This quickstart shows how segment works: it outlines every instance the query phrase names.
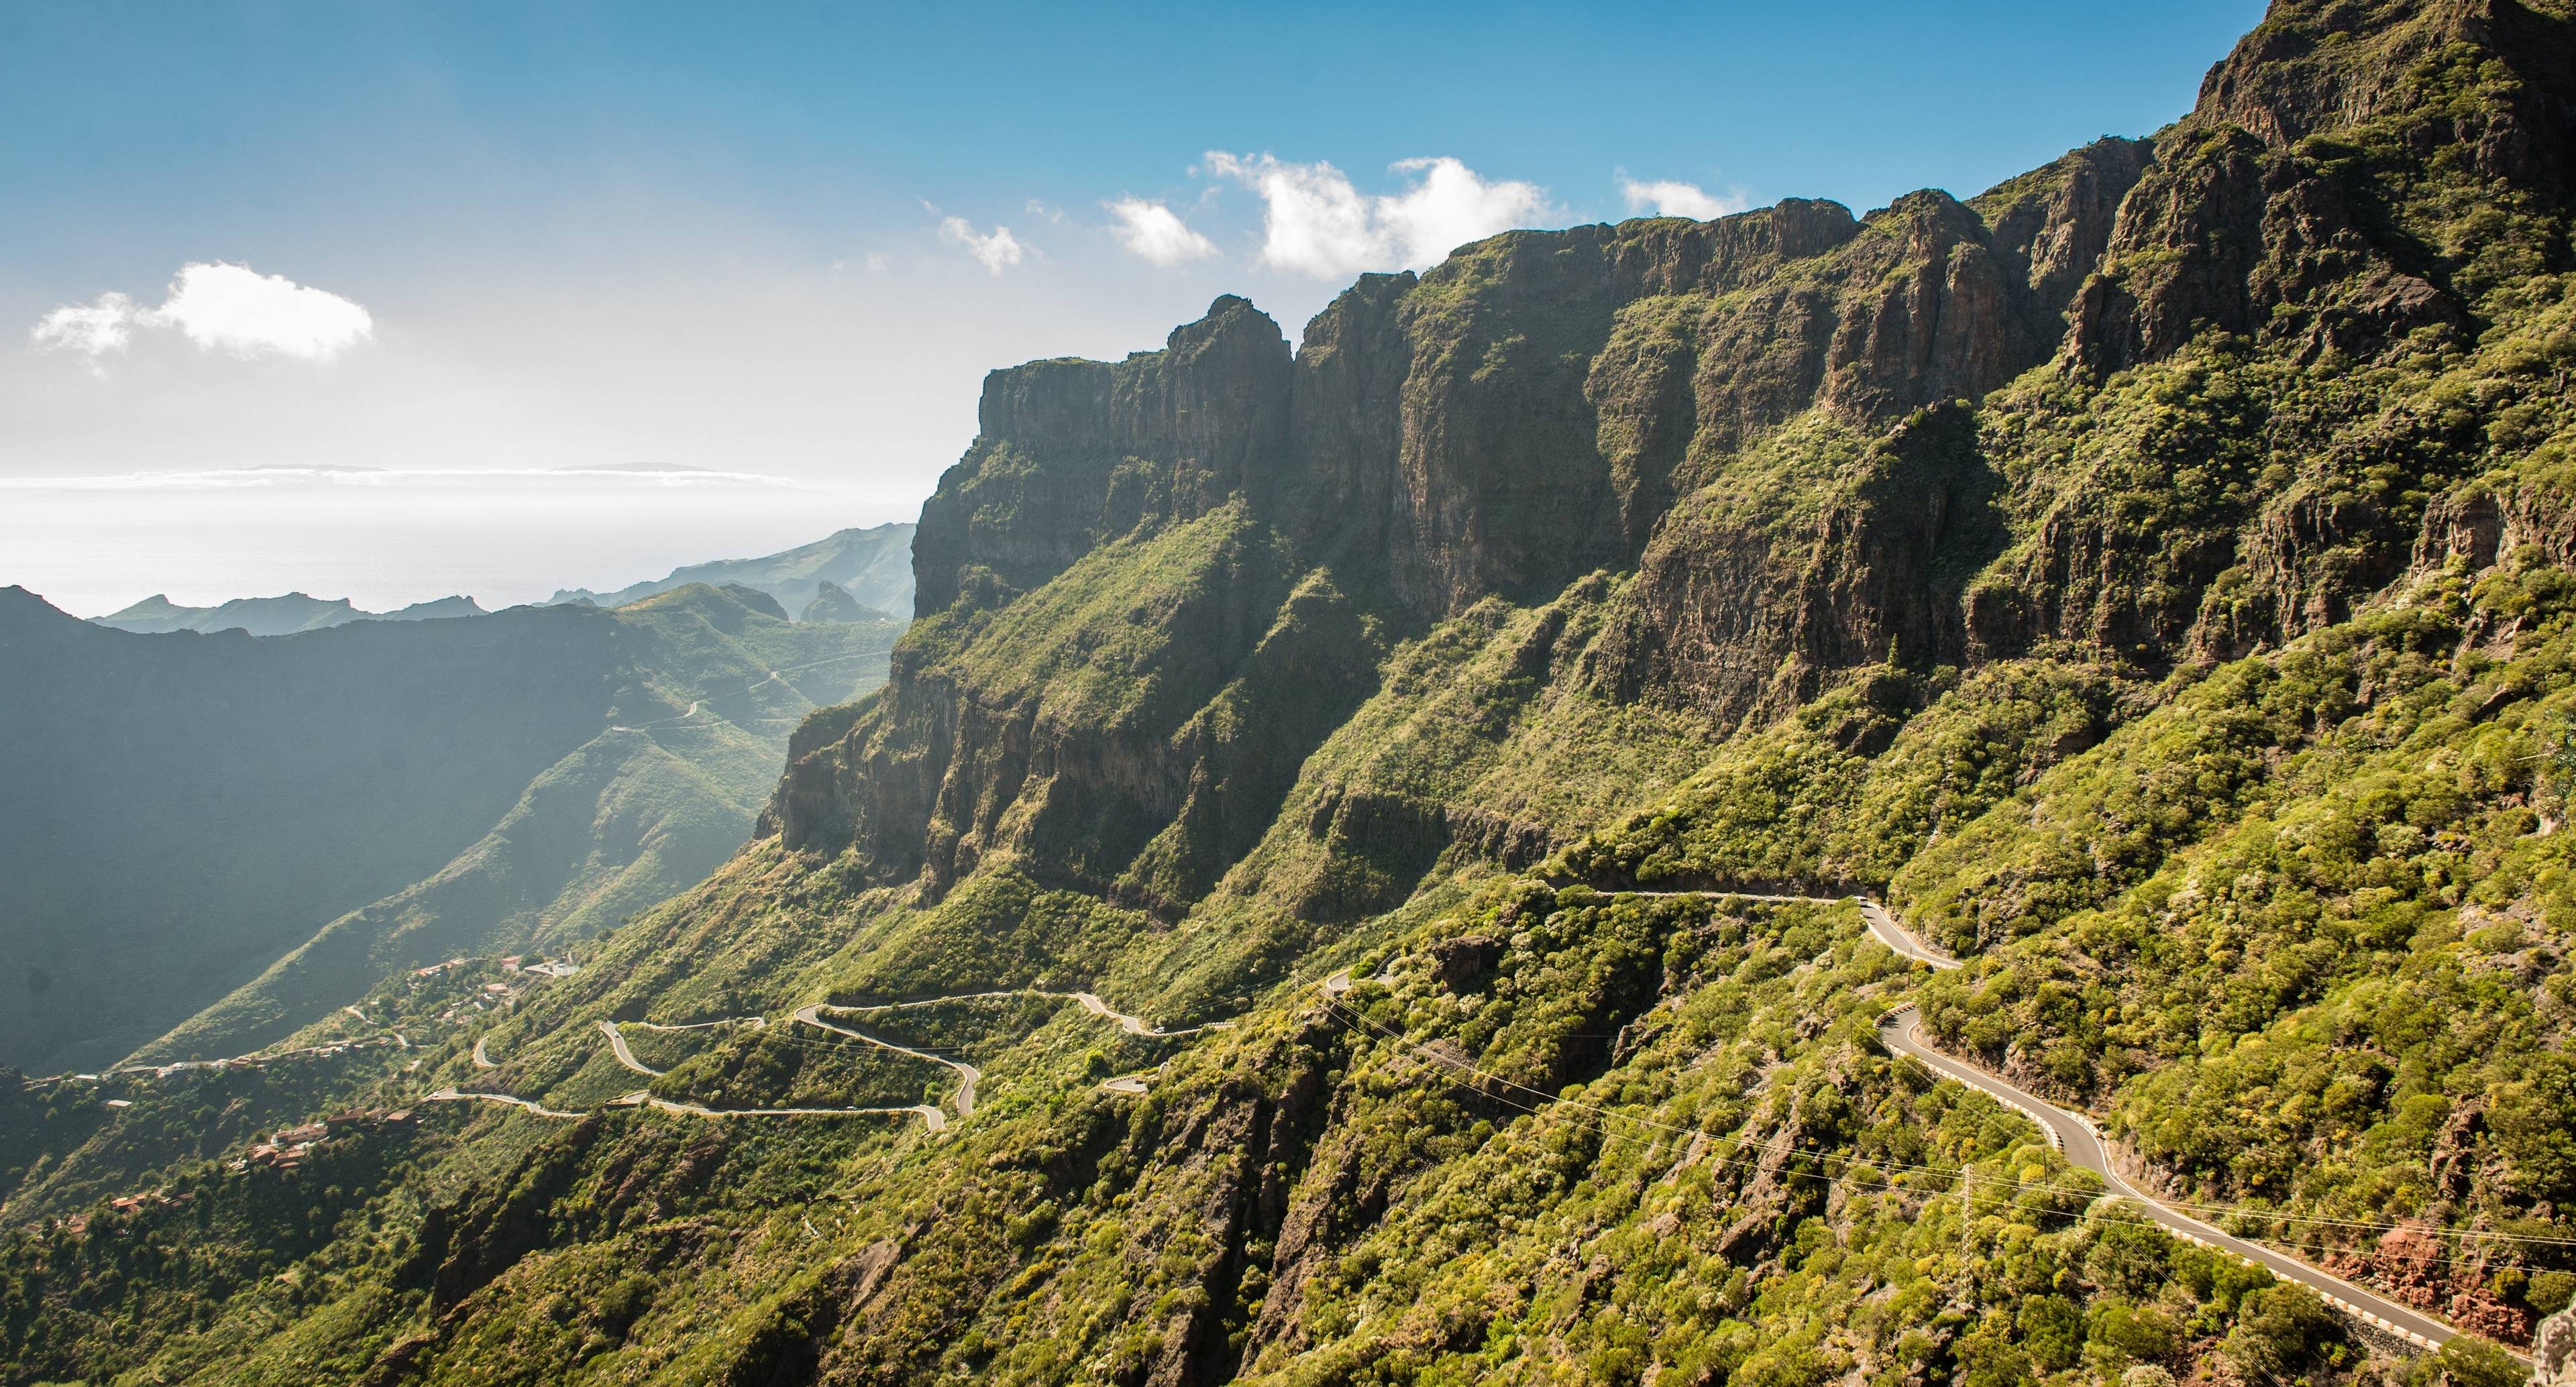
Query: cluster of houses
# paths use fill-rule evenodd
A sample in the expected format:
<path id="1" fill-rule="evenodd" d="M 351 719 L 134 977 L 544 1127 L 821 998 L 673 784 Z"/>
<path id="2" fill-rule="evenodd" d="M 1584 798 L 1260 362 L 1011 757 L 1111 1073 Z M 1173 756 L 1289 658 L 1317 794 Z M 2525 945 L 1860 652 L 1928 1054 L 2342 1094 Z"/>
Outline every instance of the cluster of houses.
<path id="1" fill-rule="evenodd" d="M 228 1168 L 239 1173 L 255 1165 L 282 1171 L 297 1168 L 314 1149 L 336 1132 L 361 1124 L 383 1127 L 409 1125 L 413 1116 L 410 1108 L 391 1109 L 369 1108 L 332 1114 L 321 1121 L 278 1130 L 266 1141 L 252 1144 L 244 1155 L 228 1163 Z"/>
<path id="2" fill-rule="evenodd" d="M 526 955 L 502 956 L 497 963 L 506 972 L 522 972 L 553 978 L 569 977 L 579 970 L 572 962 L 543 959 L 531 963 L 525 962 Z M 421 978 L 435 977 L 445 971 L 466 965 L 470 960 L 463 956 L 415 969 L 415 976 Z M 495 988 L 496 984 L 486 984 L 487 989 Z"/>
<path id="3" fill-rule="evenodd" d="M 173 1195 L 160 1189 L 113 1198 L 108 1206 L 113 1214 L 127 1214 L 151 1206 L 184 1206 L 192 1196 L 185 1193 Z M 90 1212 L 80 1212 L 53 1221 L 53 1226 L 74 1236 L 84 1236 L 93 1222 Z M 40 1235 L 47 1226 L 42 1219 L 24 1226 L 26 1232 Z"/>
<path id="4" fill-rule="evenodd" d="M 341 1039 L 293 1050 L 214 1059 L 123 1065 L 98 1073 L 69 1073 L 24 1080 L 30 1088 L 68 1082 L 96 1083 L 107 1077 L 148 1074 L 156 1079 L 194 1071 L 220 1072 L 235 1067 L 254 1068 L 276 1060 L 305 1057 L 333 1057 L 356 1049 L 391 1045 L 409 1049 L 409 1043 L 398 1031 L 371 1037 Z M 562 979 L 580 971 L 574 962 L 542 958 L 528 963 L 524 955 L 510 955 L 497 960 L 504 971 L 545 979 Z M 487 1003 L 503 1003 L 515 999 L 523 988 L 504 981 L 485 982 L 472 1002 L 449 1007 L 437 1020 L 453 1023 L 468 1009 L 487 1010 Z M 463 956 L 414 969 L 415 980 L 432 978 L 475 961 Z M 345 1009 L 369 1025 L 373 1023 L 354 1006 Z M 109 1101 L 109 1107 L 123 1108 L 132 1104 L 122 1099 Z"/>
<path id="5" fill-rule="evenodd" d="M 480 994 L 448 1007 L 437 1019 L 449 1023 L 460 1020 L 467 1011 L 489 1010 L 487 1005 L 513 1001 L 526 986 L 505 980 L 497 980 L 481 984 Z M 542 958 L 530 963 L 525 955 L 509 955 L 496 960 L 503 971 L 541 979 L 559 979 L 573 975 L 579 969 L 574 963 Z M 468 959 L 456 958 L 414 970 L 416 978 L 427 979 L 468 963 Z"/>
<path id="6" fill-rule="evenodd" d="M 340 1112 L 317 1122 L 278 1130 L 226 1164 L 229 1171 L 244 1172 L 255 1166 L 291 1171 L 304 1163 L 316 1147 L 352 1126 L 400 1127 L 412 1122 L 412 1109 L 367 1108 Z M 220 1071 L 235 1067 L 255 1067 L 273 1060 L 304 1056 L 332 1056 L 363 1047 L 410 1044 L 397 1032 L 368 1038 L 340 1040 L 290 1051 L 225 1058 L 121 1066 L 102 1073 L 65 1074 L 25 1081 L 29 1087 L 72 1081 L 95 1083 L 106 1077 L 141 1075 L 163 1078 L 190 1071 Z M 520 954 L 498 960 L 504 971 L 545 979 L 561 979 L 579 971 L 575 963 L 541 958 L 531 964 Z M 155 1190 L 114 1198 L 108 1208 L 116 1215 L 152 1206 L 184 1203 L 188 1197 Z M 505 981 L 484 983 L 479 991 L 495 1004 L 513 1000 L 521 989 Z M 416 979 L 432 978 L 473 961 L 461 956 L 414 970 Z M 65 1216 L 54 1225 L 76 1236 L 86 1235 L 92 1216 L 86 1212 Z M 104 1105 L 119 1110 L 135 1106 L 128 1098 L 108 1098 Z M 464 1006 L 451 1007 L 439 1020 L 455 1022 Z M 486 998 L 478 996 L 471 1007 L 484 1010 Z M 41 1231 L 41 1223 L 27 1231 Z"/>

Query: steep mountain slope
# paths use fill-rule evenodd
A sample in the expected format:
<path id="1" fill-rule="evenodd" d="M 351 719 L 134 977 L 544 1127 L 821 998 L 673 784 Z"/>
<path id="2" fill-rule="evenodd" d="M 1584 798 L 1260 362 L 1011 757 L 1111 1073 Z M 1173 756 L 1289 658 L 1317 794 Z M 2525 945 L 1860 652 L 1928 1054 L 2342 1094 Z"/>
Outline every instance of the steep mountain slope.
<path id="1" fill-rule="evenodd" d="M 585 935 L 696 880 L 740 845 L 786 732 L 802 709 L 874 685 L 894 624 L 792 628 L 761 593 L 764 612 L 700 586 L 618 613 L 528 608 L 468 622 L 357 623 L 294 637 L 130 635 L 75 621 L 16 588 L 0 595 L 0 692 L 13 710 L 0 749 L 0 972 L 13 999 L 0 1023 L 0 1054 L 30 1070 L 107 1064 L 241 987 L 233 1002 L 172 1040 L 173 1054 L 243 1050 L 346 1001 L 391 967 L 467 949 Z"/>
<path id="2" fill-rule="evenodd" d="M 791 613 L 801 613 L 817 600 L 824 585 L 836 585 L 860 605 L 884 613 L 908 613 L 913 604 L 909 557 L 914 528 L 910 523 L 894 523 L 842 530 L 813 543 L 759 558 L 718 561 L 679 568 L 664 578 L 638 583 L 607 594 L 581 589 L 559 590 L 551 603 L 586 602 L 617 608 L 696 581 L 714 585 L 739 584 L 765 591 Z"/>
<path id="3" fill-rule="evenodd" d="M 2568 167 L 2576 41 L 2567 7 L 2486 0 L 2284 3 L 2212 73 L 2191 116 L 2147 141 L 2103 141 L 1966 202 L 1927 191 L 1859 219 L 1828 203 L 1493 238 L 1418 276 L 1368 276 L 1307 327 L 1299 350 L 1240 298 L 1123 363 L 1035 362 L 988 378 L 980 437 L 926 505 L 913 549 L 919 612 L 877 694 L 802 722 L 756 840 L 706 882 L 607 936 L 581 972 L 482 1013 L 395 978 L 366 1007 L 430 1012 L 419 1046 L 321 1091 L 414 1113 L 316 1146 L 299 1168 L 171 1163 L 170 1198 L 0 1241 L 0 1320 L 21 1375 L 283 1382 L 1650 1383 L 2507 1387 L 2536 1318 L 2576 1297 L 2570 793 L 2576 793 L 2576 536 Z M 2318 1296 L 2147 1226 L 2015 1113 L 1886 1049 L 1877 1018 L 1911 1002 L 1948 1049 L 2094 1113 L 2136 1183 L 2471 1331 L 2430 1356 Z M 49 1088 L 33 1165 L 103 1171 L 204 1097 L 180 1076 Z M 1746 898 L 1879 894 L 1965 965 L 1912 969 L 1848 902 Z M 35 1181 L 38 1214 L 96 1186 Z"/>
<path id="4" fill-rule="evenodd" d="M 111 614 L 91 619 L 95 624 L 137 633 L 154 634 L 181 631 L 213 632 L 239 629 L 253 636 L 272 636 L 326 628 L 362 620 L 406 621 L 487 615 L 470 597 L 447 597 L 381 613 L 358 610 L 348 599 L 324 600 L 293 592 L 273 598 L 235 599 L 213 607 L 189 607 L 170 602 L 166 596 L 156 594 Z"/>

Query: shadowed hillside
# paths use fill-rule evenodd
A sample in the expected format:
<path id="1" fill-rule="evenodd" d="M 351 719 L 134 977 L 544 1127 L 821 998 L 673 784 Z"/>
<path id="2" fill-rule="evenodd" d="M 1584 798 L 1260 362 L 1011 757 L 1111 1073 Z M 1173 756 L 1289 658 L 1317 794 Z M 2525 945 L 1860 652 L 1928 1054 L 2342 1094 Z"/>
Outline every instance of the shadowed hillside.
<path id="1" fill-rule="evenodd" d="M 235 599 L 210 608 L 190 607 L 172 603 L 162 594 L 147 598 L 114 613 L 90 619 L 96 624 L 130 632 L 153 634 L 181 631 L 213 632 L 239 630 L 254 636 L 290 634 L 367 620 L 407 621 L 481 616 L 488 614 L 469 597 L 453 596 L 380 613 L 360 611 L 348 599 L 322 600 L 298 592 L 273 598 Z"/>
<path id="2" fill-rule="evenodd" d="M 740 844 L 785 735 L 806 708 L 874 685 L 894 624 L 800 627 L 701 586 L 621 612 L 525 608 L 475 620 L 352 624 L 299 636 L 131 635 L 76 621 L 17 588 L 0 595 L 0 692 L 13 712 L 0 739 L 0 972 L 12 1002 L 0 1015 L 0 1056 L 29 1070 L 105 1065 L 258 978 L 257 1003 L 177 1042 L 240 1050 L 344 1002 L 393 965 L 467 949 L 587 935 L 699 878 Z M 317 951 L 349 954 L 324 968 Z M 277 978 L 262 974 L 302 950 Z"/>
<path id="3" fill-rule="evenodd" d="M 604 936 L 579 971 L 486 1010 L 431 980 L 388 978 L 367 999 L 422 1037 L 312 1089 L 406 1114 L 233 1169 L 171 1140 L 172 1114 L 223 1110 L 188 1074 L 29 1090 L 26 1210 L 60 1215 L 121 1170 L 157 1169 L 166 1198 L 0 1241 L 19 1378 L 123 1373 L 174 1381 L 1597 1385 L 1608 1387 L 2513 1387 L 2542 1321 L 2576 1298 L 2576 511 L 2576 264 L 2576 29 L 2563 2 L 2280 0 L 2168 129 L 2095 143 L 1973 198 L 1928 189 L 1861 216 L 1827 202 L 1492 237 L 1419 274 L 1363 276 L 1300 339 L 1237 296 L 1122 362 L 1037 361 L 987 377 L 977 439 L 925 505 L 912 550 L 918 607 L 881 691 L 802 721 L 753 840 L 699 885 Z M 2061 1151 L 2029 1114 L 2050 1103 L 2099 1158 Z M 335 1018 L 301 1041 L 372 1039 Z"/>

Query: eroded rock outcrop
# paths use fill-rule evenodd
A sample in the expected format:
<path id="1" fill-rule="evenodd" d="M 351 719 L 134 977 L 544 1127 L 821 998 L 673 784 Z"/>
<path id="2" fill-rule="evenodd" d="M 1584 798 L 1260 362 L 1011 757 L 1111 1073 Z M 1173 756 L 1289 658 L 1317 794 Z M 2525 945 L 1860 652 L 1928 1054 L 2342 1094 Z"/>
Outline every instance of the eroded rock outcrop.
<path id="1" fill-rule="evenodd" d="M 2348 13 L 2288 2 L 2212 74 L 2192 115 L 2152 140 L 2102 139 L 1967 202 L 1926 190 L 1866 216 L 1805 199 L 1703 223 L 1675 218 L 1495 236 L 1421 274 L 1367 275 L 1308 324 L 1294 356 L 1272 320 L 1230 295 L 1155 351 L 1116 362 L 1038 361 L 988 378 L 978 439 L 925 507 L 915 557 L 921 620 L 875 705 L 810 724 L 766 823 L 801 850 L 858 849 L 882 880 L 952 881 L 998 853 L 1167 913 L 1186 910 L 1238 860 L 1304 758 L 1373 685 L 1363 659 L 1330 654 L 1320 629 L 1359 653 L 1492 599 L 1539 604 L 1590 572 L 1635 572 L 1581 675 L 1609 697 L 1681 705 L 1722 724 L 1779 713 L 1861 666 L 1971 663 L 2069 644 L 2149 667 L 2246 653 L 2338 619 L 2439 548 L 2478 556 L 2567 533 L 2547 495 L 2434 512 L 2435 493 L 2384 486 L 2390 468 L 2441 486 L 2469 477 L 2480 444 L 2434 413 L 2362 419 L 2328 387 L 2281 399 L 2257 369 L 2427 359 L 2469 340 L 2478 286 L 2550 245 L 2544 221 L 2511 222 L 2560 187 L 2568 117 L 2565 27 L 2501 0 L 2442 0 Z M 1221 515 L 1239 559 L 1206 559 L 1121 615 L 1104 595 L 1026 607 L 1108 546 L 1145 546 Z M 2409 188 L 2465 177 L 2509 220 L 2436 246 Z M 1382 794 L 1355 791 L 1326 836 L 1391 832 Z M 1440 851 L 1465 805 L 1407 804 L 1423 853 Z"/>
<path id="2" fill-rule="evenodd" d="M 985 383 L 976 442 L 925 504 L 915 542 L 916 612 L 926 616 L 947 609 L 969 585 L 968 570 L 981 568 L 1000 581 L 1000 596 L 1036 587 L 1106 541 L 1128 534 L 1147 521 L 1188 521 L 1281 475 L 1288 418 L 1291 357 L 1275 322 L 1239 297 L 1223 296 L 1202 319 L 1174 330 L 1164 350 L 1134 354 L 1118 364 L 1060 358 L 994 371 Z"/>

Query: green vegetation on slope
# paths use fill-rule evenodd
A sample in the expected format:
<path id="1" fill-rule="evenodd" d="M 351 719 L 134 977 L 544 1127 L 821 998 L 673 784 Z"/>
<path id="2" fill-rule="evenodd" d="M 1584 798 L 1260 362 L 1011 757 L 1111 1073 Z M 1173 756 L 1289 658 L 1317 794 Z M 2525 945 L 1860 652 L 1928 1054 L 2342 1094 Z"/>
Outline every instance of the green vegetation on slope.
<path id="1" fill-rule="evenodd" d="M 172 1145 L 172 1116 L 206 1108 L 189 1074 L 129 1084 L 121 1118 L 52 1093 L 9 1159 L 48 1170 L 0 1252 L 8 1372 L 146 1381 L 1321 1384 L 1517 1381 L 1708 1387 L 2509 1387 L 2511 1344 L 2576 1291 L 2566 816 L 2576 774 L 2576 511 L 2564 408 L 2570 22 L 2564 7 L 2284 2 L 2213 76 L 2193 117 L 2147 142 L 2103 141 L 1968 203 L 1927 191 L 1860 219 L 1825 204 L 1494 238 L 1421 275 L 1369 277 L 1310 325 L 1300 352 L 1239 298 L 1124 363 L 1044 362 L 994 375 L 981 438 L 925 509 L 915 557 L 928 607 L 877 694 L 802 722 L 759 838 L 704 882 L 603 936 L 580 972 L 491 1010 L 444 1011 L 417 1054 L 366 1051 L 328 1101 L 417 1112 L 292 1171 Z M 1943 1045 L 2094 1112 L 2138 1182 L 2477 1333 L 2420 1356 L 2308 1294 L 2138 1223 L 2019 1116 L 1883 1050 L 1876 1022 L 1911 1001 Z M 1721 899 L 1723 889 L 1880 893 L 1967 963 L 1937 976 L 1882 948 L 1850 905 Z M 157 1153 L 173 1200 L 51 1221 Z M 789 1020 L 826 1001 L 840 1020 L 984 1071 L 970 1115 L 957 1068 Z M 1084 990 L 1190 1036 L 1140 1037 L 1041 989 Z M 939 1128 L 909 1113 L 758 1114 L 783 1104 L 938 1107 Z M 622 1031 L 659 1078 L 617 1064 L 602 1022 L 710 1027 Z M 710 1118 L 615 1103 L 637 1089 L 738 1111 Z M 545 1103 L 562 1118 L 472 1099 L 417 1101 L 448 1087 Z"/>
<path id="2" fill-rule="evenodd" d="M 0 976 L 0 1055 L 30 1071 L 106 1066 L 182 1023 L 155 1058 L 211 1057 L 249 1051 L 348 1001 L 392 967 L 589 935 L 699 879 L 742 843 L 789 734 L 806 710 L 876 686 L 895 624 L 794 625 L 710 588 L 695 586 L 614 612 L 529 608 L 471 621 L 361 623 L 288 637 L 133 635 L 79 623 L 14 590 L 0 615 L 11 721 L 0 748 Z"/>

